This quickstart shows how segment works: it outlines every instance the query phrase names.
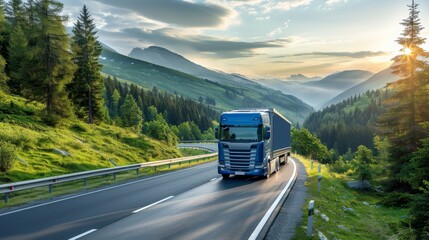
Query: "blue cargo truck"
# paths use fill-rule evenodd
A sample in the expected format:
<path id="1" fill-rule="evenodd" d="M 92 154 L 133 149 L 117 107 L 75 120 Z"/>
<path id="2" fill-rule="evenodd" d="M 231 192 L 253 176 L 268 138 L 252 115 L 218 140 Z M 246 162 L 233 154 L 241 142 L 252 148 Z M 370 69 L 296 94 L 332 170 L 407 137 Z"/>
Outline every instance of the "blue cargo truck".
<path id="1" fill-rule="evenodd" d="M 274 109 L 270 109 L 236 110 L 222 113 L 220 119 L 220 126 L 216 130 L 216 136 L 218 140 L 218 172 L 224 178 L 228 178 L 232 175 L 246 175 L 259 176 L 269 178 L 269 175 L 280 170 L 280 165 L 287 163 L 287 157 L 290 156 L 291 146 L 291 122 Z"/>

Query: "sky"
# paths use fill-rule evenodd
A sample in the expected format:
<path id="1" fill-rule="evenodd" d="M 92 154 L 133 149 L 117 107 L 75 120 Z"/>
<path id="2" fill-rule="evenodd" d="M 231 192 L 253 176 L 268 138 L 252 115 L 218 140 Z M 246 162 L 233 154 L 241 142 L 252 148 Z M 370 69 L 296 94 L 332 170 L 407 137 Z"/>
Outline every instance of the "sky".
<path id="1" fill-rule="evenodd" d="M 323 76 L 340 71 L 357 69 L 378 72 L 391 65 L 391 58 L 400 53 L 400 47 L 395 41 L 404 29 L 399 23 L 410 14 L 407 6 L 412 0 L 94 0 L 90 1 L 80 0 L 62 0 L 64 7 L 64 14 L 69 16 L 67 26 L 72 27 L 85 3 L 97 27 L 100 41 L 127 56 L 134 47 L 145 48 L 151 46 L 160 46 L 182 55 L 191 60 L 206 67 L 230 73 L 236 73 L 255 78 L 273 78 L 284 79 L 293 74 L 303 74 L 309 77 L 316 76 Z M 421 32 L 423 37 L 429 38 L 429 0 L 415 0 L 419 4 L 421 22 L 426 28 Z M 424 44 L 424 48 L 429 51 L 429 44 Z"/>

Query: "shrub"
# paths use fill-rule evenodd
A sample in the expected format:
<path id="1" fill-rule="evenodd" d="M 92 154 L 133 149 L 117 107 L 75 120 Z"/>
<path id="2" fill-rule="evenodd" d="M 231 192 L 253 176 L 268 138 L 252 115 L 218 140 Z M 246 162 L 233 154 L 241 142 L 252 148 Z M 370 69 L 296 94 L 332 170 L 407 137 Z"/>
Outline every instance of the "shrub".
<path id="1" fill-rule="evenodd" d="M 11 169 L 14 162 L 16 158 L 16 149 L 15 145 L 9 143 L 4 141 L 0 141 L 0 172 L 4 172 L 5 173 L 9 171 Z"/>
<path id="2" fill-rule="evenodd" d="M 390 207 L 402 207 L 406 208 L 410 207 L 410 205 L 414 198 L 413 195 L 408 193 L 392 192 L 393 193 L 389 193 L 380 203 L 385 206 Z"/>

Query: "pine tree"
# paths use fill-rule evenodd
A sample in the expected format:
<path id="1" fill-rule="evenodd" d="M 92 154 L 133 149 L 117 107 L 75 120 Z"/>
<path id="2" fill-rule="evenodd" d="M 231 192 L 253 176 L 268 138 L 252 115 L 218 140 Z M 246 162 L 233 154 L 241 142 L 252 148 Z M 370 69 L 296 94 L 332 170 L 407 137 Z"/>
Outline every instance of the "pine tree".
<path id="1" fill-rule="evenodd" d="M 10 78 L 6 75 L 5 70 L 6 62 L 3 56 L 0 55 L 0 92 L 1 90 L 5 91 L 7 90 L 7 86 L 6 83 L 9 79 Z M 3 6 L 4 5 L 0 4 L 0 35 L 3 36 L 3 33 L 5 29 L 4 27 L 5 25 L 5 20 L 3 10 Z M 0 37 L 0 41 L 4 41 L 3 37 Z M 4 50 L 2 49 L 0 49 L 0 50 Z"/>
<path id="2" fill-rule="evenodd" d="M 10 70 L 10 74 L 9 72 L 11 78 L 8 83 L 11 91 L 16 94 L 20 94 L 21 90 L 21 85 L 24 80 L 26 76 L 26 72 L 24 66 L 29 60 L 30 55 L 29 54 L 28 41 L 22 28 L 20 24 L 17 24 L 14 28 L 11 34 L 10 39 L 10 43 L 8 51 L 9 55 L 8 67 Z"/>
<path id="3" fill-rule="evenodd" d="M 420 47 L 425 43 L 425 38 L 419 37 L 423 28 L 418 16 L 419 12 L 417 9 L 418 5 L 413 0 L 411 5 L 408 6 L 410 12 L 408 17 L 400 23 L 405 27 L 397 42 L 401 45 L 403 54 L 394 58 L 393 73 L 401 77 L 401 79 L 389 85 L 394 90 L 387 102 L 389 104 L 387 112 L 380 119 L 383 132 L 388 138 L 391 144 L 390 151 L 390 159 L 392 163 L 392 173 L 397 185 L 402 185 L 404 178 L 405 170 L 410 161 L 411 153 L 418 149 L 420 143 L 420 139 L 424 138 L 425 133 L 419 125 L 421 122 L 429 120 L 424 117 L 426 109 L 419 107 L 419 105 L 424 103 L 426 96 L 422 92 L 423 88 L 420 73 L 427 65 L 420 59 L 429 55 Z"/>
<path id="4" fill-rule="evenodd" d="M 95 25 L 86 6 L 84 5 L 79 17 L 73 28 L 73 41 L 72 48 L 74 52 L 74 61 L 77 65 L 77 69 L 74 75 L 73 81 L 69 85 L 71 99 L 78 111 L 86 115 L 88 123 L 100 122 L 103 118 L 102 111 L 104 104 L 102 93 L 104 88 L 103 79 L 100 72 L 102 67 L 98 61 L 100 54 L 101 56 L 102 48 L 100 43 L 97 39 Z"/>
<path id="5" fill-rule="evenodd" d="M 7 21 L 13 26 L 15 26 L 19 24 L 23 24 L 25 21 L 25 12 L 24 5 L 22 1 L 23 0 L 10 0 L 7 4 L 5 9 L 5 13 Z"/>
<path id="6" fill-rule="evenodd" d="M 124 103 L 121 107 L 121 116 L 122 122 L 124 127 L 131 127 L 135 129 L 136 131 L 140 132 L 142 127 L 142 112 L 138 106 L 135 100 L 132 96 L 131 94 L 128 94 L 125 99 Z"/>

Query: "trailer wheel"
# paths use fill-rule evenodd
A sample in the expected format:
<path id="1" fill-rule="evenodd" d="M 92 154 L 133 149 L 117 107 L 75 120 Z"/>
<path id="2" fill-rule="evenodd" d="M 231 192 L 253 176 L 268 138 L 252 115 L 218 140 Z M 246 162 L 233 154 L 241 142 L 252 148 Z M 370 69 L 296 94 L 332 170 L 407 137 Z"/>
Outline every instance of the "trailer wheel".
<path id="1" fill-rule="evenodd" d="M 275 171 L 276 173 L 280 171 L 280 163 L 281 165 L 279 158 L 278 158 L 276 162 L 276 167 Z"/>
<path id="2" fill-rule="evenodd" d="M 287 162 L 287 158 L 284 156 L 281 157 L 282 161 L 280 161 L 281 166 L 282 165 L 285 165 Z"/>
<path id="3" fill-rule="evenodd" d="M 223 179 L 229 179 L 230 177 L 230 175 L 228 174 L 222 174 Z"/>

